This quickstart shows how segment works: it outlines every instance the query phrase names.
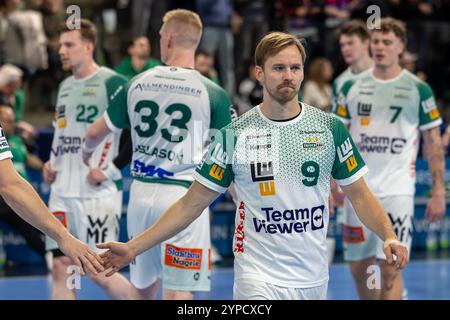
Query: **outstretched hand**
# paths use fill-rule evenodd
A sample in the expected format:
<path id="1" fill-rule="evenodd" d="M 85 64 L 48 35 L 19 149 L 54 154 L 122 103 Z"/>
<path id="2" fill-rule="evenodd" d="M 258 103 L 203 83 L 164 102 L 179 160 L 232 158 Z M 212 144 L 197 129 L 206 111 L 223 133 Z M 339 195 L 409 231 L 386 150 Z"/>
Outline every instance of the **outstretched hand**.
<path id="1" fill-rule="evenodd" d="M 102 249 L 107 249 L 107 251 L 100 254 L 100 256 L 103 260 L 103 262 L 105 269 L 112 269 L 106 274 L 107 278 L 111 276 L 119 270 L 130 263 L 135 257 L 134 253 L 132 251 L 127 243 L 115 242 L 109 242 L 97 244 L 97 248 Z"/>
<path id="2" fill-rule="evenodd" d="M 60 249 L 67 257 L 69 257 L 72 261 L 80 270 L 81 275 L 85 275 L 87 270 L 96 275 L 99 273 L 104 271 L 105 269 L 102 264 L 103 264 L 102 258 L 93 250 L 89 246 L 72 236 L 68 236 L 57 243 Z"/>

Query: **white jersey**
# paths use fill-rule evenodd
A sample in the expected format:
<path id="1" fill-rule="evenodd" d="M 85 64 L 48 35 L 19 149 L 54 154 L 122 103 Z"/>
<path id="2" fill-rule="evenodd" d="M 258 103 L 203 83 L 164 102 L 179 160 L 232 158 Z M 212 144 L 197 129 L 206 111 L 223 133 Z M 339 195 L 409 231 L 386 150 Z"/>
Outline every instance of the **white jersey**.
<path id="1" fill-rule="evenodd" d="M 63 197 L 90 198 L 102 197 L 116 191 L 121 188 L 121 181 L 106 181 L 97 187 L 91 186 L 87 181 L 89 169 L 83 162 L 81 156 L 82 152 L 81 148 L 88 128 L 96 119 L 100 117 L 113 101 L 114 96 L 126 88 L 126 79 L 108 68 L 101 67 L 94 74 L 82 79 L 76 79 L 72 75 L 61 83 L 58 93 L 56 108 L 56 115 L 55 128 L 50 158 L 52 168 L 57 171 L 56 181 L 51 186 L 51 192 Z M 120 133 L 110 133 L 95 151 L 90 161 L 91 167 L 100 167 L 110 162 L 117 156 Z"/>
<path id="2" fill-rule="evenodd" d="M 332 89 L 332 112 L 335 112 L 337 105 L 337 103 L 338 95 L 341 90 L 344 83 L 350 80 L 356 81 L 357 80 L 366 76 L 371 73 L 372 69 L 372 68 L 367 69 L 357 74 L 353 73 L 350 67 L 348 67 L 345 71 L 340 74 L 333 82 Z"/>
<path id="3" fill-rule="evenodd" d="M 339 94 L 338 103 L 336 114 L 344 123 L 350 126 L 350 132 L 370 171 L 367 177 L 368 184 L 377 196 L 382 197 L 396 195 L 415 195 L 415 165 L 419 144 L 419 130 L 427 130 L 439 126 L 442 122 L 432 91 L 428 84 L 422 81 L 408 71 L 404 70 L 396 78 L 389 80 L 380 80 L 375 78 L 372 71 L 366 76 L 356 81 L 351 80 L 345 83 Z"/>
<path id="4" fill-rule="evenodd" d="M 133 178 L 143 182 L 175 184 L 189 186 L 193 180 L 192 175 L 204 152 L 207 148 L 208 135 L 210 128 L 220 129 L 231 121 L 230 108 L 231 103 L 226 92 L 221 88 L 195 70 L 168 66 L 158 66 L 139 75 L 130 81 L 127 93 L 120 98 L 124 102 L 116 104 L 109 108 L 105 116 L 106 123 L 113 132 L 124 128 L 130 128 L 133 145 L 133 153 L 131 171 Z"/>
<path id="5" fill-rule="evenodd" d="M 12 154 L 9 146 L 5 136 L 4 135 L 3 130 L 0 125 L 0 160 L 9 159 L 7 158 L 12 158 Z"/>
<path id="6" fill-rule="evenodd" d="M 235 270 L 235 279 L 254 279 L 285 287 L 305 288 L 320 286 L 328 281 L 327 232 L 329 217 L 328 199 L 330 190 L 330 180 L 332 176 L 340 185 L 349 185 L 363 176 L 367 170 L 343 123 L 329 114 L 303 103 L 301 114 L 293 120 L 282 122 L 271 121 L 262 114 L 258 105 L 221 130 L 214 140 L 195 174 L 195 179 L 206 187 L 219 192 L 224 192 L 234 181 L 239 203 L 236 214 L 236 226 L 234 238 Z"/>

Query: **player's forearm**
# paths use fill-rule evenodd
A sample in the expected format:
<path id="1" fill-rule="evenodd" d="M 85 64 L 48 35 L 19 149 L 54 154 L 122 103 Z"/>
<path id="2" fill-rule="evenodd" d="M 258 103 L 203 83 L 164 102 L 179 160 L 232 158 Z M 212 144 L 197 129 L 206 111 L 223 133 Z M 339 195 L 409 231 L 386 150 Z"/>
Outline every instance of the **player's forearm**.
<path id="1" fill-rule="evenodd" d="M 396 239 L 396 236 L 393 230 L 391 222 L 390 222 L 387 214 L 378 199 L 374 195 L 373 193 L 369 191 L 362 196 L 355 200 L 351 201 L 354 208 L 358 216 L 365 226 L 366 226 L 378 235 L 383 241 L 387 239 Z"/>
<path id="2" fill-rule="evenodd" d="M 442 149 L 442 140 L 440 134 L 439 128 L 434 128 L 423 133 L 424 142 L 424 146 L 426 157 L 428 161 L 429 168 L 432 178 L 432 195 L 445 195 L 445 160 L 444 153 Z"/>
<path id="3" fill-rule="evenodd" d="M 363 178 L 362 178 L 349 185 L 341 187 L 345 194 L 348 198 L 362 223 L 378 235 L 382 240 L 391 239 L 396 239 L 396 236 L 393 230 L 391 222 L 390 222 L 387 214 L 379 201 L 367 186 Z"/>
<path id="4" fill-rule="evenodd" d="M 88 129 L 86 133 L 85 138 L 84 147 L 86 151 L 90 151 L 99 145 L 103 140 L 111 131 L 108 127 L 103 117 L 101 117 L 95 121 Z"/>
<path id="5" fill-rule="evenodd" d="M 62 224 L 54 217 L 45 205 L 31 185 L 18 175 L 9 181 L 7 187 L 0 188 L 0 192 L 7 203 L 18 215 L 44 233 L 45 233 L 58 242 L 59 242 L 66 233 L 66 231 Z"/>
<path id="6" fill-rule="evenodd" d="M 156 245 L 168 239 L 177 234 L 184 229 L 197 218 L 201 214 L 205 207 L 202 207 L 198 205 L 194 205 L 189 203 L 186 196 L 184 196 L 176 202 L 158 219 L 156 223 L 139 235 L 131 240 L 130 240 L 129 244 L 134 256 L 136 256 Z"/>
<path id="7" fill-rule="evenodd" d="M 37 156 L 30 154 L 27 158 L 27 164 L 26 162 L 27 167 L 28 167 L 35 170 L 42 170 L 44 165 L 44 164 Z"/>

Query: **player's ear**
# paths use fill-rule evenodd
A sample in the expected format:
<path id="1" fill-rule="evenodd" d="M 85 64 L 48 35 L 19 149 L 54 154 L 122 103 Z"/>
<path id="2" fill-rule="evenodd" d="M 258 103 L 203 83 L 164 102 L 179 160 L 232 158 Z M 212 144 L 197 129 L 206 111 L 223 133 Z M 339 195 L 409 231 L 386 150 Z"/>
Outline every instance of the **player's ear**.
<path id="1" fill-rule="evenodd" d="M 264 71 L 263 67 L 256 65 L 255 68 L 255 76 L 258 81 L 258 82 L 262 83 L 264 79 Z"/>

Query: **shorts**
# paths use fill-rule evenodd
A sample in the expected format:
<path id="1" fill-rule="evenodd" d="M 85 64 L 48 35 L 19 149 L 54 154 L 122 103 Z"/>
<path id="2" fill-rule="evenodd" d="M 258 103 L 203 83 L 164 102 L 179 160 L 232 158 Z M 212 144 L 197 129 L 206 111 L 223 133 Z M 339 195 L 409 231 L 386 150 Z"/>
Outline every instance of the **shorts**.
<path id="1" fill-rule="evenodd" d="M 302 288 L 284 287 L 253 279 L 237 279 L 234 281 L 233 292 L 233 299 L 236 300 L 325 300 L 327 297 L 327 293 L 328 281 L 321 285 L 316 287 L 306 288 Z"/>
<path id="2" fill-rule="evenodd" d="M 67 198 L 52 194 L 50 195 L 49 204 L 49 209 L 63 224 L 73 236 L 86 243 L 98 253 L 105 251 L 102 249 L 98 249 L 95 245 L 102 242 L 117 241 L 119 237 L 119 224 L 122 208 L 122 192 L 118 191 L 110 195 L 97 198 Z M 58 249 L 57 242 L 47 236 L 46 239 L 46 249 L 51 251 Z M 61 255 L 57 253 L 55 256 Z"/>
<path id="3" fill-rule="evenodd" d="M 206 208 L 200 216 L 185 229 L 175 236 L 137 256 L 130 266 L 130 279 L 133 285 L 139 289 L 147 288 L 159 278 L 162 278 L 163 288 L 179 291 L 209 291 L 211 267 L 210 258 L 210 227 L 209 208 Z M 130 239 L 136 236 L 155 223 L 158 218 L 175 202 L 185 194 L 188 189 L 182 186 L 157 183 L 146 183 L 134 180 L 130 189 L 130 198 L 127 215 L 128 233 Z"/>
<path id="4" fill-rule="evenodd" d="M 383 241 L 373 232 L 361 223 L 349 200 L 345 199 L 343 234 L 344 259 L 347 261 L 359 261 L 367 258 L 374 257 L 385 260 L 387 259 L 383 251 Z M 413 196 L 387 196 L 379 199 L 381 203 L 388 215 L 393 227 L 399 241 L 406 245 L 409 255 L 411 250 L 413 230 L 414 200 Z"/>

